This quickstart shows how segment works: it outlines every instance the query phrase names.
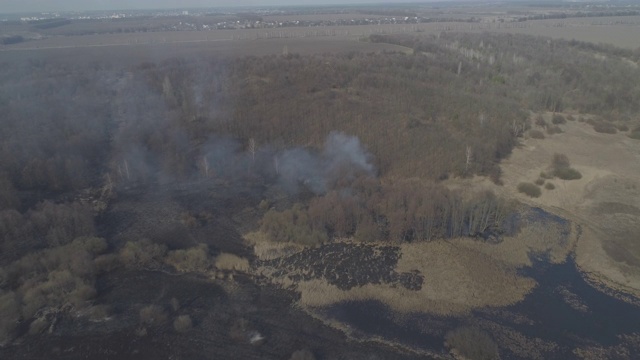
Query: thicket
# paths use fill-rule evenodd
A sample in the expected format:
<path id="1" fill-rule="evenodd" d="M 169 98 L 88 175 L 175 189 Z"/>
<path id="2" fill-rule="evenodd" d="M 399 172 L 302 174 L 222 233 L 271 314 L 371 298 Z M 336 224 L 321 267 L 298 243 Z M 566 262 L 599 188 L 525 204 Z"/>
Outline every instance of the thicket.
<path id="1" fill-rule="evenodd" d="M 522 182 L 518 184 L 517 188 L 520 193 L 523 193 L 529 196 L 529 197 L 536 198 L 541 196 L 541 191 L 538 185 L 531 183 Z"/>
<path id="2" fill-rule="evenodd" d="M 556 153 L 553 158 L 551 166 L 551 170 L 553 175 L 563 180 L 576 180 L 582 178 L 582 174 L 577 170 L 570 167 L 570 162 L 568 158 L 565 154 L 560 154 Z"/>
<path id="3" fill-rule="evenodd" d="M 478 91 L 486 91 L 488 95 L 508 97 L 519 100 L 524 107 L 536 111 L 547 111 L 558 112 L 568 109 L 604 115 L 613 114 L 637 114 L 640 109 L 640 104 L 634 99 L 640 91 L 640 70 L 628 63 L 628 59 L 636 59 L 639 53 L 608 46 L 517 34 L 467 33 L 442 32 L 438 37 L 402 35 L 374 36 L 373 41 L 395 43 L 414 48 L 416 54 L 428 53 L 440 55 L 442 46 L 454 50 L 452 56 L 456 57 L 462 70 L 460 76 L 476 84 Z"/>
<path id="4" fill-rule="evenodd" d="M 90 305 L 88 301 L 96 295 L 95 281 L 98 270 L 93 260 L 107 250 L 107 244 L 104 239 L 92 237 L 80 237 L 67 244 L 31 253 L 19 259 L 0 269 L 0 316 L 0 343 L 7 341 L 16 335 L 17 319 L 21 318 L 30 321 L 39 321 L 33 327 L 34 332 L 45 324 L 43 319 L 37 320 L 44 317 L 48 311 L 57 311 L 68 307 L 79 310 Z"/>
<path id="5" fill-rule="evenodd" d="M 45 201 L 38 204 L 32 209 L 22 214 L 15 210 L 8 210 L 0 211 L 0 265 L 16 260 L 31 251 L 35 250 L 64 245 L 79 237 L 95 235 L 95 230 L 92 210 L 87 206 L 77 203 L 69 203 L 55 204 L 49 201 Z"/>
<path id="6" fill-rule="evenodd" d="M 332 239 L 352 237 L 360 241 L 383 241 L 400 242 L 423 241 L 464 236 L 476 236 L 485 237 L 507 231 L 509 214 L 514 210 L 511 204 L 488 191 L 467 195 L 436 184 L 422 182 L 418 180 L 405 180 L 390 184 L 383 184 L 376 180 L 370 178 L 357 181 L 349 191 L 333 190 L 323 196 L 313 198 L 308 205 L 298 204 L 285 211 L 269 210 L 261 220 L 261 228 L 273 241 L 294 242 L 310 245 L 318 244 Z"/>
<path id="7" fill-rule="evenodd" d="M 616 127 L 614 124 L 603 122 L 598 122 L 593 125 L 593 128 L 596 132 L 610 134 L 614 134 L 618 131 Z"/>

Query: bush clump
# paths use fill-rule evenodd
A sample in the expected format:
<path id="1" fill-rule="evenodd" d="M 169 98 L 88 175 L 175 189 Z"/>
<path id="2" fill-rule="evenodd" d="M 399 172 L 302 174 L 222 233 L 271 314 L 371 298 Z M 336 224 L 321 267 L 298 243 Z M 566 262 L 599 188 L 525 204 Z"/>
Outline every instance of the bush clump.
<path id="1" fill-rule="evenodd" d="M 551 174 L 549 174 L 543 171 L 544 172 L 540 172 L 539 177 L 545 179 L 552 179 L 553 177 L 553 175 Z"/>
<path id="2" fill-rule="evenodd" d="M 466 358 L 476 360 L 493 360 L 499 357 L 498 347 L 491 337 L 485 332 L 479 329 L 471 327 L 462 327 L 449 332 L 445 337 L 447 346 L 457 351 L 458 353 Z"/>
<path id="3" fill-rule="evenodd" d="M 540 126 L 538 127 L 546 128 L 548 124 L 547 123 L 544 119 L 542 115 L 537 115 L 535 119 L 535 125 Z"/>
<path id="4" fill-rule="evenodd" d="M 553 158 L 551 166 L 553 175 L 563 180 L 576 180 L 581 178 L 582 176 L 580 172 L 570 167 L 570 162 L 568 158 L 565 154 L 560 154 L 556 153 Z"/>
<path id="5" fill-rule="evenodd" d="M 596 132 L 609 134 L 613 134 L 617 133 L 617 129 L 614 125 L 610 123 L 598 122 L 593 125 L 593 128 Z"/>
<path id="6" fill-rule="evenodd" d="M 550 190 L 551 190 L 555 189 L 555 185 L 552 183 L 549 182 L 545 184 L 545 189 Z"/>
<path id="7" fill-rule="evenodd" d="M 633 139 L 640 140 L 640 126 L 632 130 L 630 135 L 629 133 L 629 137 Z"/>
<path id="8" fill-rule="evenodd" d="M 290 360 L 315 360 L 316 358 L 312 352 L 310 350 L 306 349 L 301 349 L 303 350 L 298 350 L 291 354 Z"/>
<path id="9" fill-rule="evenodd" d="M 529 132 L 529 136 L 534 139 L 544 139 L 545 137 L 544 133 L 542 131 L 536 130 L 530 130 Z"/>
<path id="10" fill-rule="evenodd" d="M 167 316 L 163 308 L 157 305 L 149 305 L 142 308 L 139 313 L 141 323 L 147 326 L 159 326 L 163 324 L 167 321 Z"/>
<path id="11" fill-rule="evenodd" d="M 559 126 L 555 125 L 553 126 L 549 126 L 547 129 L 547 133 L 550 135 L 558 134 L 563 133 L 563 131 Z"/>
<path id="12" fill-rule="evenodd" d="M 552 118 L 552 122 L 554 125 L 565 124 L 566 122 L 566 121 L 565 117 L 559 114 L 554 114 Z"/>
<path id="13" fill-rule="evenodd" d="M 174 321 L 173 325 L 175 330 L 178 332 L 182 333 L 186 332 L 192 328 L 192 321 L 189 315 L 182 315 L 177 317 Z"/>
<path id="14" fill-rule="evenodd" d="M 621 124 L 617 126 L 618 131 L 623 132 L 625 132 L 629 131 L 629 127 L 628 126 L 624 124 Z"/>
<path id="15" fill-rule="evenodd" d="M 545 183 L 545 179 L 543 178 L 540 178 L 536 179 L 534 183 L 539 186 L 541 186 Z"/>
<path id="16" fill-rule="evenodd" d="M 562 169 L 557 169 L 554 171 L 554 175 L 559 178 L 563 180 L 574 180 L 581 179 L 582 176 L 580 172 L 575 169 L 571 168 L 560 168 Z"/>
<path id="17" fill-rule="evenodd" d="M 188 249 L 183 249 L 171 251 L 166 256 L 165 261 L 172 266 L 179 272 L 194 272 L 198 271 L 202 272 L 207 270 L 210 266 L 211 262 L 209 256 L 209 250 L 206 244 L 200 244 L 196 246 Z"/>
<path id="18" fill-rule="evenodd" d="M 541 196 L 541 192 L 540 188 L 536 185 L 532 183 L 524 183 L 524 182 L 519 184 L 517 188 L 520 193 L 524 193 L 530 197 L 535 198 Z"/>

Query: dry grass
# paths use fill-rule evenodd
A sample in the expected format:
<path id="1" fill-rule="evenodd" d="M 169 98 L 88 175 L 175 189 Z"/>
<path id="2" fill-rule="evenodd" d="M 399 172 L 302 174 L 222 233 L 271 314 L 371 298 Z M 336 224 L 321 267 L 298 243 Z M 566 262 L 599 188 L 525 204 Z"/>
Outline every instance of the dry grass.
<path id="1" fill-rule="evenodd" d="M 226 253 L 222 253 L 217 256 L 214 262 L 215 267 L 221 270 L 231 270 L 244 272 L 248 272 L 250 267 L 247 259 L 238 256 L 233 254 Z"/>

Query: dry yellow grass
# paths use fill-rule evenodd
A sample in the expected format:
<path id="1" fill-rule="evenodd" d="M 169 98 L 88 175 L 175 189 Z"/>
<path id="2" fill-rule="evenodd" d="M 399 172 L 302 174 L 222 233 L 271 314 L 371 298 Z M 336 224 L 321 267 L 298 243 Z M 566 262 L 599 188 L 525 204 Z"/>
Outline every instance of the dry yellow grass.
<path id="1" fill-rule="evenodd" d="M 224 270 L 231 270 L 244 272 L 248 272 L 250 268 L 248 260 L 233 254 L 226 253 L 222 253 L 215 258 L 214 264 L 217 269 Z"/>

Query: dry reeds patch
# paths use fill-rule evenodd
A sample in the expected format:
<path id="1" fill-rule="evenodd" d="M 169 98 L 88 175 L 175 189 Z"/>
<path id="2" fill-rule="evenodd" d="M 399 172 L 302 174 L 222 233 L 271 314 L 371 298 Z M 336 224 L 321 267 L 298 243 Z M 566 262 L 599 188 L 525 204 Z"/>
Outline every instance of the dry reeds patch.
<path id="1" fill-rule="evenodd" d="M 421 290 L 416 291 L 392 284 L 369 284 L 344 291 L 322 279 L 316 279 L 295 283 L 287 276 L 271 279 L 284 286 L 289 285 L 301 294 L 299 305 L 311 308 L 325 306 L 344 301 L 377 300 L 387 304 L 395 311 L 404 312 L 426 312 L 444 315 L 453 315 L 467 312 L 472 309 L 484 306 L 503 306 L 519 302 L 536 285 L 532 279 L 518 276 L 512 268 L 503 265 L 488 256 L 476 252 L 444 241 L 437 242 L 406 244 L 401 245 L 402 256 L 395 270 L 399 272 L 419 271 L 426 277 Z"/>
<path id="2" fill-rule="evenodd" d="M 226 253 L 222 253 L 217 256 L 214 263 L 215 267 L 221 270 L 233 270 L 237 271 L 248 272 L 250 267 L 247 259 L 238 256 L 233 254 Z"/>

